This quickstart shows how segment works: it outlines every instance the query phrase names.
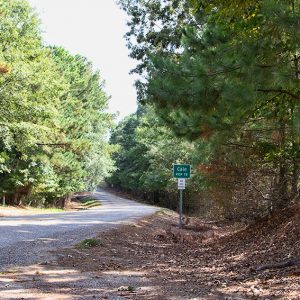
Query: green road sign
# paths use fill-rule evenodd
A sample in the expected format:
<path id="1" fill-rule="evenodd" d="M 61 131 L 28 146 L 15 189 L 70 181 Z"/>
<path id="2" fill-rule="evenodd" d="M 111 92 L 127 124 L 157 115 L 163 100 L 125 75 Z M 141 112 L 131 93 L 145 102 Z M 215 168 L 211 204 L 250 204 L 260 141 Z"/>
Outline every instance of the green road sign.
<path id="1" fill-rule="evenodd" d="M 173 167 L 173 177 L 176 178 L 190 178 L 191 176 L 191 166 L 189 165 L 180 165 L 174 164 Z"/>

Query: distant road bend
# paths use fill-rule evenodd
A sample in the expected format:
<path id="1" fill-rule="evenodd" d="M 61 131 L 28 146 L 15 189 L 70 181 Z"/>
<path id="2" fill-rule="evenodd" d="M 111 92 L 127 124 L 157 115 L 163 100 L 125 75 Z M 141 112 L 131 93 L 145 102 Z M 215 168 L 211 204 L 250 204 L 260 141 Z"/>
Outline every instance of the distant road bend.
<path id="1" fill-rule="evenodd" d="M 48 251 L 63 247 L 71 246 L 86 238 L 94 236 L 100 231 L 114 228 L 117 226 L 151 214 L 158 210 L 157 208 L 137 203 L 111 194 L 102 190 L 93 194 L 97 200 L 101 201 L 102 205 L 93 209 L 82 211 L 50 214 L 0 218 L 0 226 L 1 230 L 0 241 L 0 270 L 4 270 L 11 267 L 31 264 L 40 261 L 49 259 L 49 255 Z"/>

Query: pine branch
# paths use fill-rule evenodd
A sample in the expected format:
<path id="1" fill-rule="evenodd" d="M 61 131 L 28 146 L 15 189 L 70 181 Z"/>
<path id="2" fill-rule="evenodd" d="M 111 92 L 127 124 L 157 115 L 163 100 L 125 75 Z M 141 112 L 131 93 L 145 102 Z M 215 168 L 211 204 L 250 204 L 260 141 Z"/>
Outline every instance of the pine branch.
<path id="1" fill-rule="evenodd" d="M 256 91 L 260 92 L 271 93 L 277 93 L 286 94 L 292 97 L 293 98 L 300 100 L 300 96 L 297 95 L 290 92 L 286 90 L 280 89 L 257 89 Z"/>
<path id="2" fill-rule="evenodd" d="M 273 128 L 258 128 L 254 129 L 256 128 L 250 129 L 242 129 L 242 131 L 249 132 L 259 132 L 274 131 L 279 129 L 275 127 Z"/>
<path id="3" fill-rule="evenodd" d="M 281 92 L 277 94 L 271 98 L 264 102 L 259 106 L 254 109 L 251 113 L 252 116 L 255 112 L 256 112 L 260 110 L 270 103 L 282 94 Z"/>
<path id="4" fill-rule="evenodd" d="M 184 74 L 184 77 L 193 78 L 194 80 L 194 78 L 198 79 L 199 76 L 208 77 L 210 77 L 223 74 L 230 73 L 240 69 L 241 68 L 239 65 L 238 67 L 234 67 L 226 70 L 212 72 L 210 73 L 205 73 L 194 75 L 192 75 Z M 168 72 L 167 68 L 166 70 L 166 74 Z"/>
<path id="5" fill-rule="evenodd" d="M 222 145 L 227 146 L 232 146 L 246 148 L 254 149 L 255 147 L 243 144 L 233 143 L 227 143 Z"/>
<path id="6" fill-rule="evenodd" d="M 268 197 L 265 196 L 263 192 L 259 190 L 253 182 L 248 178 L 247 180 L 258 193 L 260 193 L 260 194 L 264 200 L 266 200 L 271 201 L 272 199 Z"/>
<path id="7" fill-rule="evenodd" d="M 256 268 L 256 271 L 263 271 L 269 269 L 277 269 L 289 267 L 296 266 L 300 266 L 300 260 L 298 259 L 290 259 L 290 260 L 283 262 L 278 263 L 270 264 L 263 265 Z"/>
<path id="8" fill-rule="evenodd" d="M 39 146 L 43 146 L 58 147 L 67 146 L 70 144 L 64 143 L 38 143 L 35 145 Z"/>

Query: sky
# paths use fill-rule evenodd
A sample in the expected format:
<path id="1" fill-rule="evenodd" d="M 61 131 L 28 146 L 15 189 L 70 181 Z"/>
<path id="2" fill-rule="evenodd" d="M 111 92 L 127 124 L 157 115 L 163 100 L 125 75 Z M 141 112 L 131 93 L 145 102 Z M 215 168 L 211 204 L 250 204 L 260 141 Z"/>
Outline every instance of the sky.
<path id="1" fill-rule="evenodd" d="M 128 57 L 129 52 L 126 46 L 126 42 L 123 37 L 127 30 L 125 13 L 118 7 L 114 0 L 27 0 L 34 7 L 39 15 L 42 23 L 42 32 L 44 40 L 47 44 L 61 46 L 68 50 L 73 54 L 80 54 L 86 57 L 93 62 L 95 69 L 99 69 L 102 76 L 105 81 L 105 89 L 107 94 L 111 96 L 109 111 L 114 113 L 119 112 L 118 121 L 136 110 L 136 93 L 134 85 L 135 78 L 129 74 L 130 70 L 135 67 L 135 62 Z"/>

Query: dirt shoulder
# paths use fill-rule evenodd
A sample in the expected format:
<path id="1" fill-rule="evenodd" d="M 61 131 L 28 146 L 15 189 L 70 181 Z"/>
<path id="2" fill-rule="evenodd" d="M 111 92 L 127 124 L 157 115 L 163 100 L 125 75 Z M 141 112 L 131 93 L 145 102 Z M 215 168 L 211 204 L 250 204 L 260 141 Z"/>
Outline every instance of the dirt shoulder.
<path id="1" fill-rule="evenodd" d="M 0 206 L 0 217 L 13 217 L 22 216 L 35 215 L 50 214 L 55 213 L 70 212 L 82 210 L 94 207 L 101 204 L 97 201 L 93 201 L 93 193 L 85 193 L 75 194 L 79 196 L 68 203 L 67 207 L 63 209 L 54 207 L 52 208 L 37 208 L 29 206 Z"/>
<path id="2" fill-rule="evenodd" d="M 199 220 L 193 219 L 182 232 L 177 229 L 177 215 L 171 212 L 161 212 L 132 225 L 128 225 L 97 235 L 98 245 L 87 249 L 76 247 L 55 252 L 57 260 L 25 269 L 18 269 L 0 276 L 1 299 L 142 299 L 181 299 L 300 299 L 300 254 L 299 215 L 291 213 L 276 217 L 252 226 L 230 225 L 211 223 L 204 223 Z M 13 298 L 4 298 L 10 294 Z"/>
<path id="3" fill-rule="evenodd" d="M 9 217 L 24 216 L 40 214 L 45 214 L 56 213 L 65 212 L 66 210 L 56 208 L 44 209 L 35 208 L 29 207 L 20 207 L 8 206 L 6 207 L 0 207 L 0 217 Z"/>

